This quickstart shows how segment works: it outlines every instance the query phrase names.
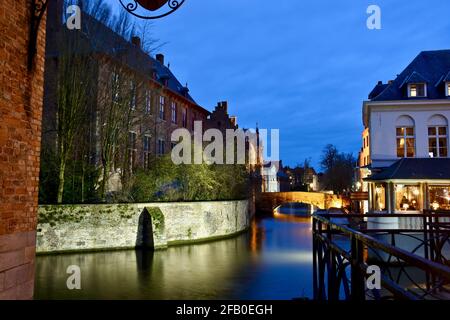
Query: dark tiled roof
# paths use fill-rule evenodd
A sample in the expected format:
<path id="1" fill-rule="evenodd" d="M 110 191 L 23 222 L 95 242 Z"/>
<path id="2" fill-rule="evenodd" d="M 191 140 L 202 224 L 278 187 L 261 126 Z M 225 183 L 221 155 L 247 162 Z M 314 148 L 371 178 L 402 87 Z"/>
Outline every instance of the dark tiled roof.
<path id="1" fill-rule="evenodd" d="M 374 88 L 370 94 L 369 95 L 369 99 L 372 99 L 376 97 L 381 93 L 389 86 L 388 84 L 384 84 L 380 82 L 374 87 Z"/>
<path id="2" fill-rule="evenodd" d="M 427 83 L 427 97 L 422 99 L 446 99 L 444 84 L 447 78 L 450 78 L 450 50 L 438 50 L 436 51 L 423 51 L 410 63 L 396 79 L 389 84 L 380 86 L 379 83 L 368 97 L 373 101 L 405 100 L 410 99 L 420 99 L 422 98 L 408 98 L 407 91 L 407 83 Z"/>
<path id="3" fill-rule="evenodd" d="M 417 180 L 421 179 L 432 180 L 450 180 L 450 158 L 402 158 L 389 167 L 378 173 L 373 174 L 364 180 L 371 181 L 400 180 Z"/>
<path id="4" fill-rule="evenodd" d="M 64 36 L 71 35 L 79 37 L 75 43 L 79 43 L 84 48 L 78 48 L 78 51 L 83 52 L 88 51 L 107 55 L 113 58 L 119 59 L 123 63 L 140 74 L 151 78 L 154 70 L 156 73 L 156 79 L 160 84 L 164 84 L 164 79 L 168 79 L 167 88 L 196 105 L 195 101 L 188 93 L 185 86 L 181 84 L 168 67 L 166 67 L 139 47 L 128 41 L 105 25 L 86 13 L 83 13 L 83 22 L 81 32 L 75 32 L 63 33 Z M 59 54 L 58 49 L 58 35 L 50 35 L 51 41 L 47 41 L 47 56 L 56 56 Z"/>

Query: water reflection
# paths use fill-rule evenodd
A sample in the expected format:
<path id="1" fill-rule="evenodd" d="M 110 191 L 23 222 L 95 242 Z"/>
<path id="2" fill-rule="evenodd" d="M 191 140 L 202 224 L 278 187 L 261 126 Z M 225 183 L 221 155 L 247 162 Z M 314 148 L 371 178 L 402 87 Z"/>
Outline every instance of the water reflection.
<path id="1" fill-rule="evenodd" d="M 287 220 L 277 216 L 254 221 L 250 231 L 236 238 L 203 244 L 170 248 L 164 251 L 153 252 L 144 250 L 73 254 L 50 256 L 38 256 L 36 262 L 36 299 L 289 299 L 312 295 L 312 254 L 311 223 L 310 219 Z M 69 265 L 79 265 L 82 273 L 82 291 L 70 291 L 66 289 L 66 270 Z"/>

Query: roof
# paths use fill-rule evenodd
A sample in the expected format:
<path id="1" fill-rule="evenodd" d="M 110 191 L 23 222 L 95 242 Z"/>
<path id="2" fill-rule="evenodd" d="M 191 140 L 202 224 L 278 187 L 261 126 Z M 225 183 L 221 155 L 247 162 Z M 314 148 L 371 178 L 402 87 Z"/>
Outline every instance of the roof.
<path id="1" fill-rule="evenodd" d="M 378 83 L 369 95 L 369 99 L 373 101 L 408 100 L 409 99 L 446 99 L 444 84 L 450 77 L 450 50 L 438 50 L 434 51 L 423 51 L 409 64 L 395 80 L 387 84 L 382 84 Z M 427 97 L 423 98 L 408 98 L 406 86 L 410 83 L 427 83 Z"/>
<path id="2" fill-rule="evenodd" d="M 378 173 L 373 174 L 365 179 L 363 180 L 370 181 L 404 180 L 450 180 L 450 158 L 402 158 L 387 168 Z"/>
<path id="3" fill-rule="evenodd" d="M 164 79 L 168 79 L 167 88 L 176 94 L 201 108 L 189 94 L 187 88 L 181 84 L 169 68 L 165 66 L 147 53 L 141 48 L 133 44 L 93 17 L 83 12 L 83 17 L 82 32 L 75 32 L 67 33 L 80 37 L 77 41 L 83 41 L 89 49 L 83 48 L 79 51 L 88 51 L 107 55 L 113 58 L 120 58 L 120 61 L 132 69 L 141 74 L 150 78 L 155 70 L 156 72 L 156 81 L 163 85 Z M 47 41 L 47 56 L 58 56 L 57 35 L 50 35 L 50 37 L 54 37 L 52 41 Z M 67 36 L 66 32 L 63 36 Z"/>

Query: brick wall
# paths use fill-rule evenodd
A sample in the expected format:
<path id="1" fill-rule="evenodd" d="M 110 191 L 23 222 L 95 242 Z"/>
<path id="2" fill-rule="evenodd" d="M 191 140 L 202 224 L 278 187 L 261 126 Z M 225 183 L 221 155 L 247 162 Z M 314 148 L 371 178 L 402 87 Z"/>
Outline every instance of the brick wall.
<path id="1" fill-rule="evenodd" d="M 0 5 L 0 161 L 0 299 L 31 299 L 33 295 L 34 279 L 34 266 L 39 168 L 42 104 L 43 92 L 43 79 L 45 40 L 45 20 L 41 25 L 38 40 L 38 50 L 33 71 L 29 72 L 27 67 L 29 32 L 31 17 L 31 0 L 1 0 Z"/>

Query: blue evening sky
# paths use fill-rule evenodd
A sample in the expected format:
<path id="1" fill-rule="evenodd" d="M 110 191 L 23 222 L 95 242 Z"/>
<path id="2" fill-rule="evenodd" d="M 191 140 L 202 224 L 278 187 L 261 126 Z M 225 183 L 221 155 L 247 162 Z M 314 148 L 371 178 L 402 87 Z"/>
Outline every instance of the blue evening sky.
<path id="1" fill-rule="evenodd" d="M 356 156 L 361 144 L 362 121 L 361 116 L 362 103 L 378 80 L 386 81 L 394 78 L 421 50 L 450 49 L 450 2 L 446 0 L 263 0 L 186 0 L 185 4 L 174 14 L 154 22 L 153 34 L 167 43 L 162 50 L 174 73 L 182 83 L 188 82 L 192 94 L 196 102 L 211 111 L 219 100 L 228 100 L 230 113 L 237 116 L 240 127 L 254 128 L 257 121 L 261 128 L 280 128 L 280 154 L 284 164 L 295 165 L 310 157 L 314 165 L 318 166 L 323 147 L 329 143 L 335 144 L 340 151 L 351 152 Z M 366 8 L 372 4 L 380 5 L 382 12 L 382 30 L 368 30 L 366 26 Z"/>

